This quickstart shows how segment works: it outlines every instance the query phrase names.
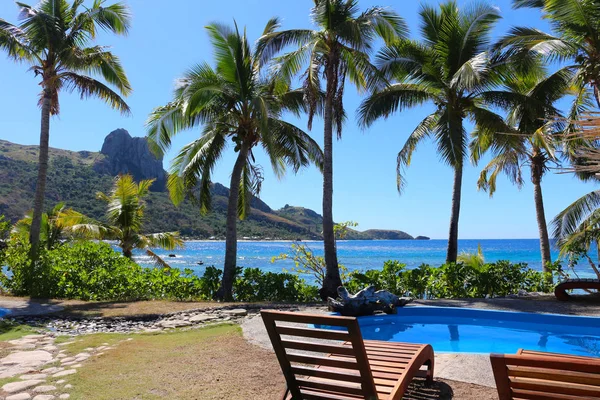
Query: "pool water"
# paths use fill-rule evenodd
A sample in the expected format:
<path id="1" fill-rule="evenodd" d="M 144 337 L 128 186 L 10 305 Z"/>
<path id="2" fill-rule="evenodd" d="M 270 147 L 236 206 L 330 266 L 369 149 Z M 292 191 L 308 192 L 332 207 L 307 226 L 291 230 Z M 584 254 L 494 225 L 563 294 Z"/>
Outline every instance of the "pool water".
<path id="1" fill-rule="evenodd" d="M 546 314 L 539 314 L 457 308 L 429 307 L 406 307 L 398 310 L 397 315 L 379 315 L 358 318 L 363 339 L 431 344 L 436 352 L 478 353 L 514 353 L 520 348 L 533 350 L 600 357 L 600 318 Z"/>

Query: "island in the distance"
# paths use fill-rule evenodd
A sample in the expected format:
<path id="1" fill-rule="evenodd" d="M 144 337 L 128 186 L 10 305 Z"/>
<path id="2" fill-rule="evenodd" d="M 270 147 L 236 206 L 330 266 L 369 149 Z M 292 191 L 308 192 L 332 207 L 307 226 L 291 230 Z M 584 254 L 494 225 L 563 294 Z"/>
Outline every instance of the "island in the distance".
<path id="1" fill-rule="evenodd" d="M 59 202 L 65 202 L 67 206 L 98 220 L 103 220 L 105 211 L 103 203 L 96 199 L 96 193 L 109 191 L 116 175 L 126 173 L 133 175 L 136 180 L 147 179 L 156 179 L 147 200 L 145 229 L 149 232 L 179 231 L 183 237 L 190 239 L 223 239 L 225 235 L 225 219 L 229 189 L 218 183 L 212 184 L 212 212 L 204 216 L 200 215 L 199 208 L 189 200 L 177 207 L 172 204 L 165 187 L 167 173 L 163 170 L 163 160 L 150 152 L 146 139 L 142 137 L 132 137 L 125 129 L 117 129 L 107 136 L 100 152 L 83 151 L 79 152 L 50 148 L 50 163 L 46 193 L 46 205 L 50 207 Z M 238 224 L 238 238 L 249 240 L 271 240 L 280 239 L 289 240 L 306 239 L 318 240 L 322 238 L 322 216 L 315 211 L 302 207 L 287 205 L 276 211 L 258 198 L 252 197 L 251 211 L 247 218 Z M 37 163 L 38 147 L 16 144 L 0 139 L 0 181 L 4 182 L 0 190 L 0 212 L 13 222 L 21 218 L 31 207 L 37 173 Z M 396 240 L 429 239 L 423 236 L 414 237 L 407 233 L 399 230 L 372 229 L 361 231 L 349 229 L 346 240 Z"/>

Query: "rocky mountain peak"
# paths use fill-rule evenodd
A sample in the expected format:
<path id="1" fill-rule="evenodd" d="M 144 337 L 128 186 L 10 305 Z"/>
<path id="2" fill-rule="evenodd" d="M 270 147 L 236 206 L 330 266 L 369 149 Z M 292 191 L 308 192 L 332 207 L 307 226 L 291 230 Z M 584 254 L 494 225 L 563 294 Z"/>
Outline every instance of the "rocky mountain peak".
<path id="1" fill-rule="evenodd" d="M 106 136 L 102 147 L 101 152 L 105 157 L 94 164 L 94 170 L 100 173 L 115 175 L 122 174 L 131 174 L 135 180 L 152 179 L 156 180 L 152 186 L 152 191 L 164 191 L 167 177 L 163 167 L 162 157 L 157 157 L 149 149 L 146 137 L 132 137 L 126 129 L 117 129 Z"/>

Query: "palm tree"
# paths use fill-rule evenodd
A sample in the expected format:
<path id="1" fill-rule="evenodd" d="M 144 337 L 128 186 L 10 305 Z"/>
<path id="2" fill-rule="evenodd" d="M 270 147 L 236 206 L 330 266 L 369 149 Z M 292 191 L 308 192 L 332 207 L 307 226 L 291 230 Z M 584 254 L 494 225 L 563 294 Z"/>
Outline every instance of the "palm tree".
<path id="1" fill-rule="evenodd" d="M 124 95 L 130 94 L 131 88 L 119 59 L 103 46 L 87 46 L 95 39 L 98 28 L 117 34 L 127 34 L 130 24 L 130 10 L 122 3 L 105 6 L 105 0 L 95 0 L 90 8 L 82 8 L 83 0 L 42 0 L 37 6 L 33 7 L 23 3 L 16 3 L 20 9 L 20 23 L 16 26 L 0 18 L 0 48 L 4 49 L 12 58 L 29 64 L 36 77 L 40 78 L 41 91 L 39 101 L 41 109 L 41 122 L 39 166 L 30 235 L 32 254 L 35 258 L 40 236 L 47 171 L 50 123 L 50 116 L 60 114 L 59 93 L 64 90 L 71 92 L 76 91 L 84 98 L 95 97 L 102 99 L 110 106 L 126 114 L 130 111 L 123 99 L 106 85 L 89 75 L 99 75 L 109 84 L 114 86 Z"/>
<path id="2" fill-rule="evenodd" d="M 497 83 L 498 65 L 493 65 L 488 49 L 491 29 L 500 17 L 496 8 L 482 4 L 476 4 L 465 10 L 460 10 L 454 1 L 449 1 L 436 8 L 424 4 L 420 9 L 422 40 L 417 41 L 405 39 L 383 49 L 377 55 L 379 69 L 392 83 L 381 90 L 374 91 L 361 105 L 359 111 L 359 123 L 365 127 L 382 117 L 387 118 L 393 113 L 420 106 L 429 102 L 435 104 L 436 110 L 420 122 L 397 155 L 397 188 L 401 194 L 405 187 L 404 173 L 418 144 L 430 136 L 435 140 L 440 158 L 454 169 L 453 193 L 446 262 L 456 262 L 458 251 L 458 233 L 463 167 L 468 151 L 469 136 L 464 128 L 464 120 L 468 118 L 477 124 L 480 130 L 500 131 L 504 125 L 501 117 L 483 107 L 481 93 Z"/>
<path id="3" fill-rule="evenodd" d="M 59 202 L 48 212 L 42 214 L 42 218 L 40 234 L 40 241 L 48 251 L 62 244 L 61 240 L 65 239 L 90 238 L 95 238 L 101 235 L 104 230 L 101 225 L 84 215 L 66 206 L 63 202 Z M 12 229 L 12 234 L 18 235 L 22 237 L 29 237 L 34 213 L 30 210 L 24 218 L 16 222 Z"/>
<path id="4" fill-rule="evenodd" d="M 170 266 L 149 248 L 158 247 L 169 250 L 184 246 L 178 232 L 171 232 L 148 234 L 141 234 L 145 208 L 144 197 L 149 194 L 149 189 L 154 180 L 143 180 L 136 184 L 131 175 L 121 175 L 116 178 L 114 185 L 109 195 L 99 192 L 97 194 L 98 199 L 105 201 L 108 206 L 106 216 L 108 221 L 100 238 L 117 240 L 124 256 L 131 259 L 134 249 L 144 250 L 158 264 L 164 267 Z"/>
<path id="5" fill-rule="evenodd" d="M 600 280 L 600 190 L 595 190 L 583 196 L 571 204 L 553 219 L 552 224 L 554 228 L 553 234 L 556 239 L 561 255 L 571 255 L 576 259 L 582 256 L 586 258 L 589 264 Z M 588 254 L 592 246 L 596 246 L 598 257 L 597 263 L 594 263 L 592 259 Z"/>
<path id="6" fill-rule="evenodd" d="M 376 71 L 369 58 L 376 37 L 382 38 L 386 44 L 406 35 L 407 28 L 404 22 L 395 12 L 379 7 L 372 7 L 359 14 L 358 0 L 314 0 L 314 6 L 311 11 L 312 20 L 317 27 L 316 30 L 303 29 L 299 30 L 271 31 L 261 37 L 258 42 L 261 63 L 265 63 L 290 44 L 299 48 L 276 59 L 276 71 L 289 80 L 305 67 L 303 76 L 306 100 L 309 107 L 308 129 L 311 129 L 314 115 L 323 111 L 324 127 L 323 232 L 325 258 L 327 270 L 320 294 L 323 299 L 337 296 L 337 288 L 341 285 L 341 281 L 337 258 L 333 216 L 333 132 L 335 128 L 339 140 L 342 134 L 342 124 L 345 118 L 343 103 L 344 88 L 347 78 L 360 90 L 371 87 L 378 81 Z M 326 79 L 324 104 L 320 103 L 321 81 L 322 76 Z"/>
<path id="7" fill-rule="evenodd" d="M 502 46 L 510 48 L 516 53 L 524 51 L 539 53 L 551 61 L 564 61 L 568 63 L 568 68 L 573 72 L 581 90 L 587 86 L 592 87 L 598 107 L 600 107 L 600 53 L 600 8 L 597 1 L 585 0 L 513 0 L 513 8 L 536 8 L 541 10 L 545 19 L 549 22 L 556 35 L 547 34 L 537 29 L 522 27 L 514 27 L 508 35 L 499 42 Z"/>
<path id="8" fill-rule="evenodd" d="M 551 163 L 558 165 L 559 159 L 556 153 L 560 148 L 564 124 L 560 118 L 561 112 L 555 107 L 555 103 L 569 93 L 573 82 L 573 73 L 566 67 L 548 75 L 542 70 L 515 74 L 514 79 L 505 80 L 503 90 L 485 92 L 483 98 L 491 104 L 504 108 L 508 113 L 506 121 L 511 130 L 494 134 L 474 132 L 474 139 L 471 145 L 473 161 L 477 162 L 486 151 L 491 151 L 493 158 L 482 170 L 478 184 L 478 188 L 488 191 L 491 197 L 496 189 L 496 179 L 499 173 L 504 173 L 512 183 L 521 188 L 524 182 L 522 168 L 528 165 L 534 189 L 534 198 L 540 241 L 541 254 L 544 271 L 549 272 L 547 267 L 551 262 L 550 244 L 544 208 L 541 183 L 544 175 L 549 169 Z"/>
<path id="9" fill-rule="evenodd" d="M 230 140 L 233 144 L 237 157 L 232 171 L 226 222 L 226 245 L 223 278 L 217 297 L 226 300 L 232 300 L 232 290 L 237 260 L 237 218 L 244 218 L 250 210 L 251 195 L 259 193 L 263 177 L 261 168 L 255 162 L 254 151 L 260 145 L 269 158 L 275 174 L 282 177 L 288 164 L 296 171 L 312 162 L 321 167 L 323 156 L 318 144 L 300 129 L 282 119 L 282 115 L 286 110 L 298 114 L 304 109 L 303 94 L 301 90 L 290 90 L 289 82 L 277 77 L 269 76 L 252 50 L 246 34 L 219 24 L 211 24 L 207 28 L 214 51 L 215 67 L 202 63 L 192 68 L 179 81 L 172 102 L 153 111 L 148 122 L 148 136 L 156 151 L 161 153 L 170 147 L 172 137 L 182 130 L 202 126 L 200 137 L 181 149 L 171 165 L 168 187 L 173 201 L 178 204 L 188 195 L 198 202 L 202 213 L 210 211 L 211 175 L 214 167 L 223 154 Z M 270 22 L 263 33 L 269 34 L 276 25 Z"/>

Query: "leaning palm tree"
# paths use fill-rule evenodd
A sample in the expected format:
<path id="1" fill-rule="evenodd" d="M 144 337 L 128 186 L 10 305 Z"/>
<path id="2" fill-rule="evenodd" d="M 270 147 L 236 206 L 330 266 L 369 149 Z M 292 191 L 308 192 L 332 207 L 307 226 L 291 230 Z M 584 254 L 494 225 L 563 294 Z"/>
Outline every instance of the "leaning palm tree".
<path id="1" fill-rule="evenodd" d="M 311 16 L 317 30 L 302 29 L 298 30 L 270 31 L 258 40 L 258 49 L 262 63 L 266 62 L 289 45 L 296 45 L 298 49 L 278 58 L 275 65 L 277 72 L 289 80 L 304 68 L 303 76 L 306 100 L 309 107 L 308 127 L 311 128 L 314 115 L 322 111 L 324 123 L 323 214 L 323 233 L 326 267 L 326 275 L 320 294 L 323 299 L 337 296 L 337 288 L 341 285 L 341 281 L 337 258 L 333 216 L 333 132 L 335 128 L 339 140 L 342 134 L 342 124 L 345 118 L 343 103 L 344 88 L 347 79 L 360 90 L 371 87 L 378 81 L 376 71 L 369 58 L 376 37 L 382 38 L 386 44 L 406 35 L 407 28 L 403 20 L 393 11 L 379 7 L 371 7 L 360 14 L 357 0 L 314 0 L 314 6 L 311 11 Z M 325 78 L 325 95 L 324 104 L 320 104 L 321 77 Z M 272 24 L 279 24 L 274 19 Z"/>
<path id="2" fill-rule="evenodd" d="M 131 259 L 134 249 L 144 250 L 156 263 L 164 267 L 169 267 L 166 262 L 150 249 L 154 247 L 159 247 L 168 250 L 183 246 L 183 242 L 178 232 L 171 232 L 148 234 L 141 234 L 145 208 L 144 197 L 149 194 L 149 189 L 154 180 L 143 180 L 136 184 L 131 175 L 121 175 L 116 178 L 114 185 L 109 195 L 99 192 L 97 194 L 98 199 L 105 201 L 108 206 L 106 216 L 108 223 L 104 225 L 101 238 L 117 240 L 124 256 Z"/>
<path id="3" fill-rule="evenodd" d="M 104 46 L 89 46 L 96 37 L 98 28 L 116 34 L 127 34 L 130 23 L 129 9 L 122 3 L 105 6 L 105 0 L 95 0 L 90 7 L 82 7 L 84 0 L 43 0 L 35 7 L 22 3 L 17 3 L 20 10 L 20 23 L 16 26 L 0 18 L 0 47 L 16 60 L 25 62 L 40 80 L 41 91 L 39 101 L 41 109 L 41 125 L 38 175 L 30 234 L 33 255 L 35 256 L 40 237 L 48 163 L 50 117 L 60 113 L 59 94 L 64 90 L 71 92 L 78 92 L 82 98 L 95 97 L 102 99 L 110 106 L 124 113 L 129 113 L 129 108 L 120 96 L 106 85 L 91 76 L 98 75 L 124 95 L 128 94 L 132 90 L 119 60 Z"/>
<path id="4" fill-rule="evenodd" d="M 549 22 L 551 27 L 555 34 L 548 34 L 535 28 L 519 27 L 512 28 L 510 33 L 500 41 L 501 45 L 517 53 L 524 51 L 538 53 L 552 61 L 564 61 L 568 63 L 568 68 L 574 73 L 580 89 L 585 90 L 586 86 L 592 87 L 598 107 L 600 107 L 600 54 L 600 8 L 597 1 L 593 0 L 513 0 L 513 8 L 536 8 L 541 10 L 545 19 Z"/>
<path id="5" fill-rule="evenodd" d="M 549 273 L 548 266 L 551 262 L 550 243 L 546 221 L 541 184 L 543 176 L 549 169 L 551 164 L 559 165 L 557 152 L 562 144 L 562 134 L 565 128 L 560 111 L 555 105 L 558 100 L 571 93 L 573 74 L 569 69 L 563 68 L 547 76 L 542 69 L 531 70 L 526 73 L 516 73 L 512 79 L 504 80 L 504 88 L 484 93 L 483 98 L 492 104 L 504 108 L 508 114 L 506 122 L 510 129 L 505 132 L 491 133 L 475 131 L 471 147 L 473 160 L 477 163 L 485 152 L 490 151 L 493 158 L 482 170 L 478 183 L 478 188 L 488 191 L 491 197 L 496 189 L 496 179 L 499 173 L 504 173 L 512 183 L 521 188 L 524 182 L 522 168 L 528 165 L 534 192 L 534 200 L 540 240 L 540 247 L 544 271 Z M 585 103 L 585 99 L 576 99 L 577 104 Z"/>
<path id="6" fill-rule="evenodd" d="M 443 3 L 439 8 L 423 5 L 420 9 L 422 40 L 417 41 L 405 39 L 383 49 L 377 55 L 379 70 L 389 78 L 391 84 L 381 90 L 374 91 L 359 107 L 359 120 L 361 125 L 367 127 L 380 118 L 386 118 L 396 112 L 430 103 L 436 106 L 435 111 L 420 122 L 404 144 L 397 157 L 397 188 L 401 194 L 405 187 L 404 173 L 418 144 L 430 136 L 434 139 L 441 159 L 454 169 L 454 175 L 450 226 L 446 262 L 456 262 L 458 251 L 458 233 L 463 167 L 468 151 L 469 136 L 464 127 L 466 117 L 477 124 L 480 130 L 499 131 L 504 125 L 501 117 L 483 107 L 481 93 L 497 83 L 499 65 L 492 66 L 492 58 L 488 52 L 491 29 L 500 17 L 497 8 L 482 4 L 476 4 L 464 10 L 459 9 L 454 1 Z"/>
<path id="7" fill-rule="evenodd" d="M 245 33 L 240 33 L 236 25 L 234 29 L 218 24 L 211 24 L 207 28 L 214 49 L 215 67 L 203 63 L 194 67 L 179 80 L 172 102 L 153 111 L 148 122 L 148 136 L 156 151 L 161 153 L 170 147 L 172 137 L 182 130 L 201 126 L 201 136 L 181 149 L 171 165 L 168 187 L 173 201 L 178 204 L 188 195 L 199 204 L 202 214 L 210 210 L 211 173 L 231 140 L 237 154 L 231 175 L 226 222 L 226 245 L 223 278 L 217 297 L 226 300 L 231 300 L 237 260 L 237 218 L 244 218 L 250 210 L 251 196 L 259 193 L 263 178 L 260 166 L 256 165 L 254 153 L 259 145 L 265 151 L 277 176 L 283 176 L 287 164 L 296 171 L 312 162 L 322 167 L 322 152 L 317 143 L 300 129 L 282 119 L 283 112 L 288 111 L 298 114 L 305 109 L 302 90 L 290 90 L 289 82 L 277 77 L 268 75 L 253 52 Z M 265 35 L 271 32 L 275 25 L 270 22 L 264 30 Z"/>

